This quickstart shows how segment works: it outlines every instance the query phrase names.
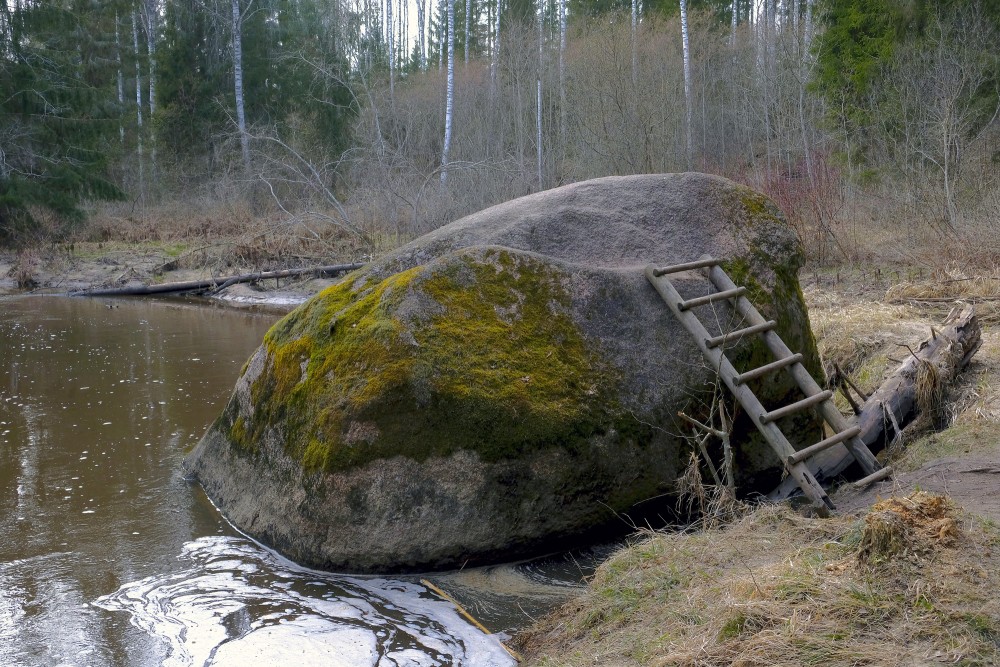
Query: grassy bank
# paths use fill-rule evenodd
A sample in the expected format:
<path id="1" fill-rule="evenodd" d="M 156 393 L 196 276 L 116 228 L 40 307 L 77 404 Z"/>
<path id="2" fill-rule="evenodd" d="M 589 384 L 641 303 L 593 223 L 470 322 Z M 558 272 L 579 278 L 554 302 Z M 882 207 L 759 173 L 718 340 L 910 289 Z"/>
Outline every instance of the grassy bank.
<path id="1" fill-rule="evenodd" d="M 782 507 L 764 507 L 731 526 L 687 534 L 653 534 L 622 550 L 599 568 L 586 593 L 519 637 L 528 665 L 913 665 L 936 664 L 993 665 L 1000 657 L 1000 606 L 994 596 L 1000 581 L 1000 531 L 992 522 L 964 513 L 943 496 L 920 493 L 878 502 L 863 518 L 805 519 Z"/>
<path id="2" fill-rule="evenodd" d="M 1000 508 L 994 480 L 1000 468 L 1000 394 L 993 379 L 1000 366 L 998 311 L 992 300 L 979 302 L 984 346 L 941 403 L 940 430 L 909 433 L 892 455 L 899 473 L 893 482 L 867 492 L 843 490 L 833 497 L 842 512 L 832 520 L 805 518 L 784 507 L 763 507 L 727 526 L 686 533 L 641 535 L 601 566 L 583 594 L 516 638 L 528 665 L 565 666 L 604 665 L 992 665 L 1000 662 L 1000 603 L 994 594 L 1000 585 Z M 812 324 L 827 364 L 837 363 L 869 392 L 908 354 L 902 344 L 915 345 L 950 310 L 954 299 L 996 295 L 1000 282 L 988 273 L 881 282 L 871 269 L 865 273 L 842 270 L 803 275 Z"/>

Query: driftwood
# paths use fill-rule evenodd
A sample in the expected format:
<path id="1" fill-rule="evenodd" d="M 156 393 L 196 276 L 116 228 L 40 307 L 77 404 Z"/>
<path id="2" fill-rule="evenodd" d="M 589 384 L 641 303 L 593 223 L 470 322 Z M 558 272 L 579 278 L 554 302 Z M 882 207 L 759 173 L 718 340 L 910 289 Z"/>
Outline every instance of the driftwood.
<path id="1" fill-rule="evenodd" d="M 939 415 L 933 414 L 940 409 L 940 398 L 946 384 L 953 380 L 968 363 L 981 345 L 981 330 L 972 305 L 960 311 L 956 309 L 951 312 L 940 329 L 932 328 L 930 337 L 921 343 L 916 350 L 909 349 L 909 356 L 902 364 L 861 406 L 855 422 L 861 429 L 860 438 L 874 454 L 898 440 L 906 427 L 920 420 L 933 423 Z M 837 445 L 810 459 L 807 463 L 810 470 L 822 484 L 830 482 L 850 466 L 855 460 L 843 445 Z M 799 489 L 793 479 L 785 479 L 768 497 L 774 500 L 787 498 Z"/>
<path id="2" fill-rule="evenodd" d="M 134 296 L 203 293 L 207 292 L 216 293 L 234 284 L 241 283 L 254 282 L 265 279 L 277 279 L 311 274 L 318 277 L 334 275 L 358 269 L 365 265 L 361 263 L 348 264 L 252 273 L 233 276 L 191 281 L 185 281 L 152 285 L 141 285 L 116 288 L 104 288 L 90 289 L 72 292 L 71 296 Z"/>

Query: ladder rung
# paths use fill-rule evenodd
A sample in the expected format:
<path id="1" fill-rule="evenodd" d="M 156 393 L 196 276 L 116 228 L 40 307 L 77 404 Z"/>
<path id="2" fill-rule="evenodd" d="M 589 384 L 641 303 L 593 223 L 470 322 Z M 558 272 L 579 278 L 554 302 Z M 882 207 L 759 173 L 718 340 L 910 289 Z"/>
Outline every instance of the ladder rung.
<path id="1" fill-rule="evenodd" d="M 793 455 L 788 457 L 787 462 L 791 465 L 804 461 L 808 458 L 833 446 L 857 436 L 862 430 L 856 426 L 836 434 L 817 443 L 798 451 Z"/>
<path id="2" fill-rule="evenodd" d="M 669 274 L 695 269 L 715 266 L 720 264 L 721 260 L 711 258 L 707 258 L 701 260 L 658 268 L 653 270 L 653 276 L 658 277 Z"/>
<path id="3" fill-rule="evenodd" d="M 864 478 L 853 483 L 854 488 L 864 488 L 871 484 L 884 479 L 892 475 L 892 469 L 889 465 Z"/>
<path id="4" fill-rule="evenodd" d="M 833 391 L 826 390 L 770 412 L 762 413 L 759 418 L 761 423 L 769 423 L 777 420 L 783 417 L 820 403 L 833 397 Z"/>
<path id="5" fill-rule="evenodd" d="M 688 300 L 682 301 L 678 304 L 678 310 L 683 311 L 719 300 L 734 298 L 743 295 L 746 291 L 746 287 L 738 287 L 734 289 L 714 293 Z"/>
<path id="6" fill-rule="evenodd" d="M 705 345 L 710 349 L 731 340 L 737 340 L 743 337 L 772 330 L 777 326 L 776 321 L 771 320 L 764 323 L 729 332 L 729 333 L 711 338 L 705 340 Z"/>
<path id="7" fill-rule="evenodd" d="M 733 380 L 735 385 L 739 385 L 767 374 L 771 372 L 803 361 L 803 356 L 800 352 L 748 371 L 735 376 Z"/>

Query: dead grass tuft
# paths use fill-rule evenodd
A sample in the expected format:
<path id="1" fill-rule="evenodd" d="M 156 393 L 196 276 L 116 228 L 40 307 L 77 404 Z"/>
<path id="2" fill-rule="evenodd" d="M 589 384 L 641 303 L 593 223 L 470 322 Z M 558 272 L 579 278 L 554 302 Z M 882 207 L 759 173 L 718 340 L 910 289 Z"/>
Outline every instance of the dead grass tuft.
<path id="1" fill-rule="evenodd" d="M 919 491 L 909 496 L 889 498 L 874 504 L 864 519 L 864 526 L 857 555 L 859 564 L 875 567 L 884 564 L 902 555 L 925 553 L 936 544 L 952 547 L 958 536 L 958 528 L 954 516 L 954 506 L 946 497 Z"/>
<path id="2" fill-rule="evenodd" d="M 1000 584 L 1000 529 L 962 514 L 947 498 L 925 494 L 882 500 L 864 518 L 807 519 L 783 507 L 765 506 L 734 524 L 689 534 L 657 534 L 622 550 L 599 568 L 584 595 L 517 638 L 531 665 L 663 665 L 700 667 L 730 665 L 881 665 L 947 664 L 990 665 L 1000 662 L 1000 603 L 994 594 Z"/>

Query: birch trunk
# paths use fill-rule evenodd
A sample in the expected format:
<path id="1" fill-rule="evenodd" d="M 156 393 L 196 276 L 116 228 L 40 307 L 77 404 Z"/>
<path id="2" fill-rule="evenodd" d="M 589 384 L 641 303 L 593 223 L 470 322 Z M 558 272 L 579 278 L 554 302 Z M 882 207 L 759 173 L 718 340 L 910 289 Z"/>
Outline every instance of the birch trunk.
<path id="1" fill-rule="evenodd" d="M 567 26 L 566 7 L 566 0 L 559 0 L 560 43 L 559 44 L 559 65 L 560 123 L 560 141 L 563 152 L 566 150 L 567 134 L 567 119 L 565 75 L 565 58 Z M 634 3 L 638 0 L 633 0 Z"/>
<path id="2" fill-rule="evenodd" d="M 814 0 L 805 0 L 804 34 L 804 50 L 807 58 L 809 56 L 813 34 L 813 18 Z"/>
<path id="3" fill-rule="evenodd" d="M 680 0 L 680 8 L 683 54 L 683 64 L 685 107 L 685 135 L 687 168 L 691 169 L 693 144 L 692 127 L 693 108 L 692 101 L 692 89 L 690 59 L 690 51 L 686 0 Z"/>
<path id="4" fill-rule="evenodd" d="M 469 51 L 470 29 L 471 0 L 466 0 L 465 3 L 464 32 L 464 64 L 468 66 L 469 60 Z"/>
<path id="5" fill-rule="evenodd" d="M 731 25 L 730 38 L 729 43 L 731 47 L 735 46 L 736 33 L 738 22 L 738 0 L 732 0 L 731 5 Z"/>
<path id="6" fill-rule="evenodd" d="M 502 5 L 500 0 L 496 0 L 495 17 L 495 31 L 493 45 L 491 68 L 491 92 L 495 95 L 496 91 L 497 79 L 498 62 L 500 46 L 500 21 Z"/>
<path id="7" fill-rule="evenodd" d="M 137 152 L 139 167 L 139 186 L 140 196 L 144 196 L 144 167 L 143 144 L 143 110 L 139 44 L 136 12 L 132 12 L 132 21 L 133 43 L 135 55 L 135 61 L 136 79 L 135 83 L 136 97 L 137 131 Z"/>
<path id="8" fill-rule="evenodd" d="M 426 4 L 426 0 L 416 0 L 417 20 L 418 24 L 419 36 L 420 62 L 421 70 L 427 70 L 426 28 L 425 18 Z"/>
<path id="9" fill-rule="evenodd" d="M 119 27 L 119 17 L 116 11 L 115 20 L 115 38 L 117 66 L 117 95 L 119 106 L 122 111 L 122 119 L 124 116 L 125 102 L 124 87 L 123 61 L 121 51 L 121 41 Z M 120 143 L 124 146 L 125 136 L 124 123 L 120 120 L 119 125 Z"/>
<path id="10" fill-rule="evenodd" d="M 447 43 L 448 55 L 445 124 L 445 129 L 442 156 L 441 184 L 446 184 L 448 177 L 449 154 L 452 135 L 453 109 L 454 103 L 454 0 L 447 0 Z"/>
<path id="11" fill-rule="evenodd" d="M 543 3 L 539 2 L 537 17 L 538 39 L 538 64 L 536 80 L 536 140 L 537 170 L 538 186 L 540 192 L 543 188 L 543 158 L 542 135 L 542 88 L 543 46 Z"/>
<path id="12" fill-rule="evenodd" d="M 242 15 L 240 9 L 239 0 L 231 0 L 232 18 L 232 41 L 234 68 L 234 90 L 238 129 L 244 167 L 249 168 L 250 159 L 248 138 L 246 130 L 243 77 L 242 48 Z"/>
<path id="13" fill-rule="evenodd" d="M 156 112 L 156 63 L 155 59 L 156 49 L 156 37 L 158 30 L 158 0 L 145 0 L 144 5 L 148 66 L 148 103 L 150 118 Z"/>
<path id="14" fill-rule="evenodd" d="M 389 76 L 390 102 L 394 104 L 394 87 L 395 65 L 396 56 L 394 40 L 395 32 L 395 27 L 393 23 L 393 7 L 392 9 L 393 0 L 386 0 L 386 17 L 387 37 Z"/>
<path id="15" fill-rule="evenodd" d="M 632 0 L 631 7 L 631 73 L 633 86 L 637 85 L 637 35 L 638 13 L 638 0 Z"/>

